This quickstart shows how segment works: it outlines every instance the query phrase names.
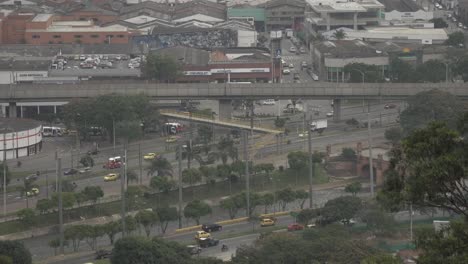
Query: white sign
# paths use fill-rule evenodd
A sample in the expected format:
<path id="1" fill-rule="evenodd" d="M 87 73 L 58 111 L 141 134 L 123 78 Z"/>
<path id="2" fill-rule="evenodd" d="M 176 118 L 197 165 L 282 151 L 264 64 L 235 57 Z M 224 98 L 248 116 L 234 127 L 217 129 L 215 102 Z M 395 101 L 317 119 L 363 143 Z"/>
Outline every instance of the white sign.
<path id="1" fill-rule="evenodd" d="M 211 75 L 211 72 L 209 71 L 184 71 L 184 75 L 195 76 L 207 76 Z"/>
<path id="2" fill-rule="evenodd" d="M 270 72 L 270 69 L 268 68 L 236 68 L 234 69 L 211 69 L 211 73 L 266 73 Z"/>

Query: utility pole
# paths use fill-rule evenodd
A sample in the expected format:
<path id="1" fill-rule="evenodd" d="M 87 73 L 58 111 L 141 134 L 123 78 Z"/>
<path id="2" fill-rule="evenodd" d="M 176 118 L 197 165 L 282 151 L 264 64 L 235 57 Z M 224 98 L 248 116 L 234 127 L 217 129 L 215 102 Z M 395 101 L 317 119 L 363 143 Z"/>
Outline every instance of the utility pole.
<path id="1" fill-rule="evenodd" d="M 56 168 L 56 172 L 55 187 L 56 192 L 58 192 L 59 188 L 58 183 L 58 177 L 59 173 L 58 162 L 57 163 L 58 159 L 58 148 L 56 148 L 55 152 Z"/>
<path id="2" fill-rule="evenodd" d="M 115 125 L 115 120 L 113 117 L 112 121 L 113 133 L 113 154 L 115 157 L 116 149 L 116 140 Z"/>
<path id="3" fill-rule="evenodd" d="M 126 227 L 125 218 L 126 214 L 125 197 L 125 192 L 126 172 L 126 168 L 128 160 L 127 159 L 127 147 L 125 143 L 124 148 L 124 162 L 122 170 L 123 170 L 122 176 L 120 177 L 121 181 L 121 213 L 122 233 L 122 237 L 125 237 Z"/>
<path id="4" fill-rule="evenodd" d="M 243 133 L 244 139 L 244 154 L 245 164 L 246 184 L 246 198 L 247 204 L 246 209 L 247 217 L 250 217 L 250 183 L 249 166 L 248 147 L 248 131 L 246 131 Z"/>
<path id="5" fill-rule="evenodd" d="M 311 131 L 310 126 L 307 126 L 308 131 L 308 144 L 309 164 L 309 208 L 313 208 L 313 189 L 312 191 L 313 183 L 313 172 L 314 166 L 313 162 L 312 143 Z"/>
<path id="6" fill-rule="evenodd" d="M 142 179 L 143 175 L 142 166 L 142 156 L 141 149 L 141 145 L 139 142 L 138 146 L 139 168 L 139 184 L 142 185 Z"/>
<path id="7" fill-rule="evenodd" d="M 3 134 L 3 217 L 6 217 L 6 177 L 7 170 L 6 169 L 7 165 L 6 160 L 6 131 L 7 133 L 6 129 Z"/>
<path id="8" fill-rule="evenodd" d="M 58 156 L 58 153 L 57 156 L 57 168 L 58 188 L 58 199 L 59 219 L 59 234 L 60 232 L 59 238 L 60 254 L 64 255 L 64 235 L 63 216 L 63 207 L 62 186 L 62 175 L 61 170 L 62 172 L 61 163 L 61 157 Z"/>
<path id="9" fill-rule="evenodd" d="M 182 204 L 183 200 L 182 177 L 182 157 L 181 145 L 179 144 L 177 148 L 178 171 L 178 213 L 179 211 L 178 220 L 179 228 L 182 228 Z"/>
<path id="10" fill-rule="evenodd" d="M 45 174 L 46 180 L 46 198 L 49 199 L 49 186 L 48 177 L 48 173 Z"/>
<path id="11" fill-rule="evenodd" d="M 372 146 L 372 136 L 371 129 L 370 110 L 370 104 L 368 101 L 368 110 L 367 114 L 368 126 L 368 135 L 369 155 L 369 167 L 370 181 L 370 185 L 371 197 L 374 197 L 374 180 L 373 165 Z"/>

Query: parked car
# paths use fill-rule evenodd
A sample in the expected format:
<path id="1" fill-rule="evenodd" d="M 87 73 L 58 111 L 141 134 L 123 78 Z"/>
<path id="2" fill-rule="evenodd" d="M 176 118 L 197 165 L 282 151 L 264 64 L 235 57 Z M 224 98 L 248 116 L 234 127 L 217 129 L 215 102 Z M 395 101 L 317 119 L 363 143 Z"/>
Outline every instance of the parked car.
<path id="1" fill-rule="evenodd" d="M 292 223 L 294 224 L 289 224 L 287 230 L 290 231 L 294 231 L 303 230 L 304 228 L 304 226 L 300 224 L 296 223 Z"/>
<path id="2" fill-rule="evenodd" d="M 284 68 L 282 72 L 283 72 L 284 75 L 287 75 L 291 73 L 291 72 L 288 68 Z"/>
<path id="3" fill-rule="evenodd" d="M 293 53 L 297 51 L 296 47 L 292 46 L 291 46 L 289 50 L 289 51 Z"/>
<path id="4" fill-rule="evenodd" d="M 200 238 L 198 242 L 201 248 L 204 248 L 216 246 L 219 244 L 219 240 L 209 237 L 207 238 Z"/>
<path id="5" fill-rule="evenodd" d="M 293 79 L 295 80 L 299 80 L 300 78 L 300 74 L 298 73 L 294 73 L 293 77 L 294 75 Z"/>
<path id="6" fill-rule="evenodd" d="M 334 112 L 333 111 L 331 111 L 325 114 L 327 115 L 325 116 L 329 117 L 333 117 L 334 116 Z"/>
<path id="7" fill-rule="evenodd" d="M 198 255 L 202 251 L 201 247 L 194 245 L 188 245 L 187 248 L 190 254 L 193 255 Z"/>
<path id="8" fill-rule="evenodd" d="M 306 53 L 306 49 L 304 47 L 300 47 L 300 53 L 304 53 L 302 54 Z"/>
<path id="9" fill-rule="evenodd" d="M 214 223 L 209 223 L 207 224 L 203 224 L 202 226 L 202 230 L 206 232 L 209 232 L 218 231 L 222 230 L 222 226 L 218 224 Z"/>
<path id="10" fill-rule="evenodd" d="M 37 174 L 33 174 L 31 175 L 30 175 L 26 177 L 25 178 L 26 181 L 34 181 L 38 179 L 38 175 Z"/>
<path id="11" fill-rule="evenodd" d="M 108 250 L 99 250 L 95 252 L 96 256 L 95 259 L 107 259 L 111 257 L 112 253 L 112 251 Z"/>
<path id="12" fill-rule="evenodd" d="M 292 63 L 290 63 L 289 66 L 290 69 L 293 69 L 294 68 L 294 64 Z"/>
<path id="13" fill-rule="evenodd" d="M 308 65 L 306 61 L 302 61 L 301 63 L 301 67 L 303 68 L 307 68 Z"/>
<path id="14" fill-rule="evenodd" d="M 273 99 L 267 99 L 262 101 L 262 105 L 275 105 L 275 100 Z"/>
<path id="15" fill-rule="evenodd" d="M 66 175 L 73 175 L 79 172 L 78 171 L 78 170 L 71 168 L 73 169 L 69 169 L 65 170 L 63 174 Z"/>
<path id="16" fill-rule="evenodd" d="M 396 105 L 392 103 L 388 104 L 387 103 L 384 107 L 384 109 L 392 109 L 396 108 Z"/>
<path id="17" fill-rule="evenodd" d="M 106 174 L 108 175 L 104 176 L 104 181 L 107 182 L 111 181 L 115 181 L 119 178 L 119 174 L 115 173 L 109 173 L 111 174 Z"/>

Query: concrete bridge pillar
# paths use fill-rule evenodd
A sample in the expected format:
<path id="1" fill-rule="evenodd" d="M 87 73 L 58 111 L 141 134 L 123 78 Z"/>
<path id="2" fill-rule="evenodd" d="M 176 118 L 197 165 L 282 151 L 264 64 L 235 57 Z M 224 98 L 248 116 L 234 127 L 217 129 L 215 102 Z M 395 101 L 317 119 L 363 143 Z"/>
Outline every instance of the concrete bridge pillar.
<path id="1" fill-rule="evenodd" d="M 9 110 L 8 117 L 11 118 L 16 118 L 17 116 L 17 107 L 16 102 L 9 102 Z"/>
<path id="2" fill-rule="evenodd" d="M 219 120 L 226 120 L 231 119 L 232 111 L 232 100 L 226 99 L 220 99 L 219 102 L 219 107 L 218 116 Z"/>
<path id="3" fill-rule="evenodd" d="M 341 99 L 333 99 L 333 119 L 335 122 L 339 122 L 341 119 Z"/>
<path id="4" fill-rule="evenodd" d="M 383 167 L 383 156 L 382 154 L 378 154 L 378 156 L 376 164 L 376 173 L 375 178 L 376 176 L 376 183 L 375 181 L 376 186 L 382 186 L 384 182 Z"/>

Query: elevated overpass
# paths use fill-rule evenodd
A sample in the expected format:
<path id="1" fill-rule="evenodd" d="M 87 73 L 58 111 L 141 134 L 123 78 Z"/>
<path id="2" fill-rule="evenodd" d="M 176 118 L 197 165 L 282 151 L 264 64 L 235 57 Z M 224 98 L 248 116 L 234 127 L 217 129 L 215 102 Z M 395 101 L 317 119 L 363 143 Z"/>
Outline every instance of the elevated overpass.
<path id="1" fill-rule="evenodd" d="M 303 98 L 326 99 L 377 99 L 381 98 L 396 99 L 402 99 L 420 92 L 436 89 L 444 90 L 464 99 L 468 99 L 468 84 L 438 83 L 341 83 L 319 82 L 276 84 L 266 83 L 244 84 L 211 84 L 207 83 L 199 84 L 194 83 L 186 84 L 165 84 L 140 81 L 128 82 L 95 82 L 91 81 L 75 84 L 30 84 L 0 85 L 0 102 L 43 101 L 67 101 L 73 98 L 86 98 L 113 93 L 125 95 L 144 94 L 159 100 L 170 99 L 212 99 L 216 100 L 249 99 L 263 99 L 267 98 L 284 99 Z"/>
<path id="2" fill-rule="evenodd" d="M 321 82 L 270 84 L 272 83 L 238 84 L 233 83 L 219 84 L 204 83 L 172 84 L 165 84 L 146 81 L 124 81 L 120 82 L 102 81 L 90 81 L 76 84 L 30 84 L 0 85 L 0 103 L 8 103 L 12 117 L 16 115 L 16 102 L 45 102 L 68 101 L 74 98 L 90 98 L 113 93 L 124 95 L 144 94 L 156 100 L 181 100 L 185 99 L 204 100 L 208 99 L 220 101 L 219 117 L 224 119 L 229 118 L 232 110 L 231 101 L 237 99 L 293 99 L 297 98 L 330 99 L 335 100 L 334 109 L 334 119 L 340 119 L 340 99 L 404 99 L 420 92 L 437 89 L 449 92 L 463 99 L 468 99 L 468 84 L 440 83 L 339 83 Z"/>

